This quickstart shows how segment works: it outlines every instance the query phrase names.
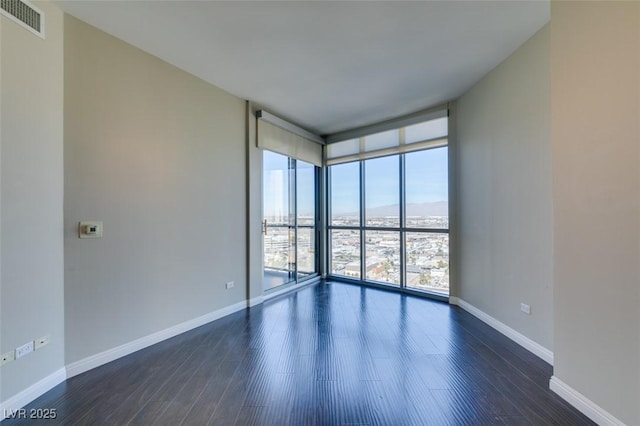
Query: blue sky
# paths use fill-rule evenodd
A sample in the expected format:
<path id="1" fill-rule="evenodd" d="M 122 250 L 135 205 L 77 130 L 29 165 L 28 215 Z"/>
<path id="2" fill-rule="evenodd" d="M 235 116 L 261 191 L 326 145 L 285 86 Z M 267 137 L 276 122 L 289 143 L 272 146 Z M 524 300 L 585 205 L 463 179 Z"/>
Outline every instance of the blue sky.
<path id="1" fill-rule="evenodd" d="M 405 158 L 406 186 L 407 203 L 418 203 L 442 201 L 448 201 L 448 178 L 447 147 L 442 147 L 406 154 Z M 390 156 L 365 161 L 366 201 L 368 207 L 378 207 L 388 205 L 398 204 L 399 190 L 399 163 L 398 156 Z M 339 214 L 357 212 L 359 208 L 358 191 L 358 162 L 335 165 L 330 168 L 332 179 L 332 213 Z"/>
<path id="2" fill-rule="evenodd" d="M 418 203 L 442 201 L 448 201 L 448 171 L 447 146 L 405 154 L 406 188 L 407 203 Z M 398 204 L 399 190 L 399 156 L 390 156 L 365 161 L 367 207 L 377 207 Z M 286 180 L 287 160 L 284 156 L 264 150 L 264 213 L 270 216 L 279 210 L 288 208 L 288 184 Z M 358 161 L 329 167 L 332 178 L 332 210 L 334 214 L 340 214 L 357 212 L 359 208 L 359 172 Z M 314 179 L 313 168 L 311 164 L 298 161 L 298 209 L 300 214 L 312 214 L 315 195 L 313 191 Z M 279 208 L 276 204 L 283 204 Z"/>
<path id="3" fill-rule="evenodd" d="M 263 168 L 264 180 L 263 184 L 264 192 L 264 213 L 268 216 L 276 215 L 280 211 L 286 212 L 289 207 L 288 181 L 287 178 L 288 162 L 285 156 L 267 151 L 264 151 L 263 162 Z M 301 161 L 297 161 L 297 183 L 298 211 L 300 215 L 312 215 L 314 211 L 315 194 L 314 189 L 315 182 L 314 169 L 313 165 Z"/>

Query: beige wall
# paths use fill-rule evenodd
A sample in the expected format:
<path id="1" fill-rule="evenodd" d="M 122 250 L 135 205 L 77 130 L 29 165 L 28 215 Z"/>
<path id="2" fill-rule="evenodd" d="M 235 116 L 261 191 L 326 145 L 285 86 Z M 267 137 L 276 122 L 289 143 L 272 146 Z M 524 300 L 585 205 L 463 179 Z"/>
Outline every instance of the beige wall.
<path id="1" fill-rule="evenodd" d="M 66 359 L 68 364 L 214 311 L 245 300 L 247 296 L 245 102 L 67 15 L 65 23 L 65 295 Z M 104 238 L 97 240 L 77 239 L 77 223 L 82 220 L 104 221 Z M 225 290 L 226 281 L 236 281 L 233 289 Z"/>
<path id="2" fill-rule="evenodd" d="M 1 230 L 0 293 L 0 353 L 4 353 L 37 338 L 50 334 L 52 342 L 40 350 L 3 366 L 0 384 L 0 401 L 5 401 L 32 385 L 64 367 L 63 244 L 63 129 L 62 125 L 63 87 L 63 14 L 51 4 L 38 2 L 38 6 L 46 16 L 46 39 L 42 39 L 4 17 L 0 17 L 0 89 L 2 93 L 0 112 L 1 127 L 0 134 L 0 226 Z"/>
<path id="3" fill-rule="evenodd" d="M 455 295 L 549 350 L 553 350 L 552 251 L 552 215 L 549 94 L 549 28 L 548 24 L 457 101 L 457 160 L 455 164 L 457 192 L 457 239 L 459 243 L 458 264 Z M 531 316 L 520 312 L 521 301 L 531 306 Z"/>
<path id="4" fill-rule="evenodd" d="M 555 322 L 554 331 L 555 361 L 554 376 L 579 392 L 626 424 L 640 425 L 640 234 L 640 12 L 640 2 L 552 2 L 551 47 L 551 86 L 554 222 L 554 247 L 555 269 L 554 284 Z"/>

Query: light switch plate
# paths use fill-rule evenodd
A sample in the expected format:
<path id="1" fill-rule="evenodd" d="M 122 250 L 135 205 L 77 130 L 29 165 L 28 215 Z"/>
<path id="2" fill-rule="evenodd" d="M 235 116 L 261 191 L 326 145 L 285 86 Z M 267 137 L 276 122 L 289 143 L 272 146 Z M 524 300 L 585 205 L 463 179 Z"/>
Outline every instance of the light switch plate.
<path id="1" fill-rule="evenodd" d="M 18 359 L 33 352 L 34 350 L 34 343 L 35 342 L 31 341 L 15 349 L 15 359 Z"/>

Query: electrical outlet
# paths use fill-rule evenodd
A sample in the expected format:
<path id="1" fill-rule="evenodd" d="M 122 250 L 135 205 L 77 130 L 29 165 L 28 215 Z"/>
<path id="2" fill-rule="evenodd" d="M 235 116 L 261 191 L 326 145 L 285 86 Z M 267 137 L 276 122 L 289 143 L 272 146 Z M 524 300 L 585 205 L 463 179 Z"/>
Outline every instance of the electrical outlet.
<path id="1" fill-rule="evenodd" d="M 102 238 L 103 234 L 103 222 L 99 221 L 83 221 L 78 223 L 78 234 L 79 238 Z"/>
<path id="2" fill-rule="evenodd" d="M 520 305 L 520 310 L 524 313 L 528 315 L 532 314 L 531 313 L 530 307 L 528 304 L 522 303 Z"/>
<path id="3" fill-rule="evenodd" d="M 4 354 L 0 357 L 0 365 L 3 365 L 12 361 L 15 359 L 15 354 L 13 350 Z"/>
<path id="4" fill-rule="evenodd" d="M 234 287 L 234 281 L 231 281 L 226 283 L 226 289 L 229 289 Z"/>
<path id="5" fill-rule="evenodd" d="M 50 343 L 50 335 L 46 335 L 34 341 L 34 350 L 37 350 Z"/>
<path id="6" fill-rule="evenodd" d="M 31 341 L 15 349 L 15 359 L 18 359 L 34 351 L 34 343 L 35 342 Z"/>

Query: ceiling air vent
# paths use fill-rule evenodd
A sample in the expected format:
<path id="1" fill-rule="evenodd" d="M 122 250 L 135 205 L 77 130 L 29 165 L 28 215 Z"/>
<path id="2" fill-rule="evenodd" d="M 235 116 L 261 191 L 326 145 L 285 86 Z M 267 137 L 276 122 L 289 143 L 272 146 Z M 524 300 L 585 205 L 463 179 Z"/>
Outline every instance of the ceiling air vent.
<path id="1" fill-rule="evenodd" d="M 0 11 L 3 15 L 17 23 L 33 33 L 43 38 L 44 38 L 44 15 L 40 10 L 26 1 L 22 0 L 0 0 Z"/>

